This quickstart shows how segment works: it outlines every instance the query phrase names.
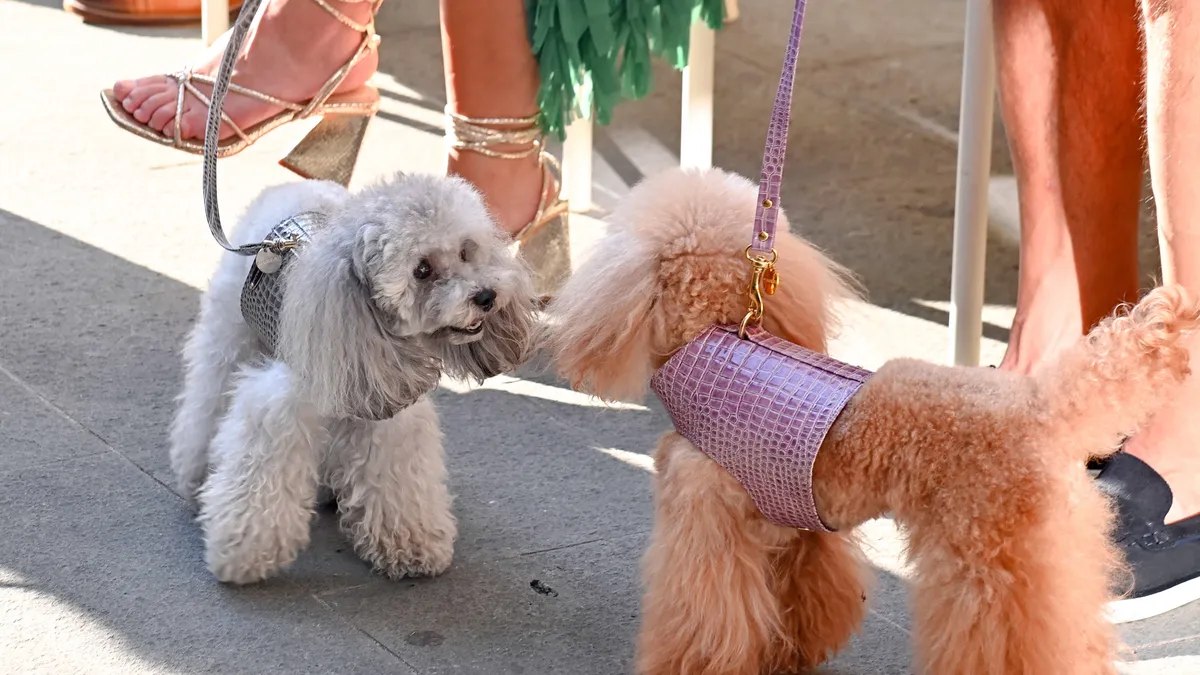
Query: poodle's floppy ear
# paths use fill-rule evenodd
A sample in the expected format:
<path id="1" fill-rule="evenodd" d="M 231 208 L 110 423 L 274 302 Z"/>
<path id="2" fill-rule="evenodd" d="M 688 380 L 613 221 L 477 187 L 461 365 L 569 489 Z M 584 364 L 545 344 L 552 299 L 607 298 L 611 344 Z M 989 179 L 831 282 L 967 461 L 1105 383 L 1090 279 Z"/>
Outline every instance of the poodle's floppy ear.
<path id="1" fill-rule="evenodd" d="M 799 237 L 785 231 L 779 231 L 775 241 L 775 248 L 779 255 L 777 266 L 781 281 L 776 293 L 765 298 L 767 310 L 764 319 L 764 327 L 768 332 L 811 350 L 823 353 L 827 351 L 828 341 L 837 335 L 838 323 L 835 305 L 840 301 L 858 296 L 850 273 Z"/>
<path id="2" fill-rule="evenodd" d="M 529 359 L 538 343 L 540 331 L 537 319 L 532 286 L 526 275 L 522 275 L 510 300 L 486 319 L 481 339 L 467 344 L 453 344 L 443 339 L 438 346 L 444 370 L 448 375 L 481 383 L 488 378 L 514 370 Z"/>
<path id="3" fill-rule="evenodd" d="M 644 397 L 655 366 L 652 348 L 655 335 L 661 335 L 661 313 L 656 310 L 660 290 L 657 283 L 656 257 L 631 228 L 616 228 L 599 242 L 589 257 L 556 295 L 548 308 L 552 334 L 551 340 L 559 373 L 576 389 L 609 400 L 639 401 Z"/>
<path id="4" fill-rule="evenodd" d="M 297 375 L 304 394 L 315 405 L 320 414 L 335 417 L 358 417 L 373 420 L 386 420 L 434 388 L 441 377 L 437 358 L 421 346 L 418 340 L 399 338 L 389 334 L 374 304 L 360 263 L 362 242 L 355 228 L 334 227 L 319 233 L 286 270 L 286 289 L 280 314 L 279 356 Z"/>

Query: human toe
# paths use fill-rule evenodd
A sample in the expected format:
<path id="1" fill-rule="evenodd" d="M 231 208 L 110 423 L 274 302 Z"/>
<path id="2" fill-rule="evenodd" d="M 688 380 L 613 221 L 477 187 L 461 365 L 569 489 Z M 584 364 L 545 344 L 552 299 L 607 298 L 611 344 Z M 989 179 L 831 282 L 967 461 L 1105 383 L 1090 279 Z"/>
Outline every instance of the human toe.
<path id="1" fill-rule="evenodd" d="M 168 84 L 159 82 L 136 86 L 123 96 L 118 95 L 122 103 L 122 107 L 128 112 L 132 114 L 142 107 L 146 100 L 156 95 L 169 90 Z"/>
<path id="2" fill-rule="evenodd" d="M 133 80 L 120 80 L 113 84 L 112 90 L 115 96 L 119 100 L 126 98 L 131 93 L 135 86 Z"/>
<path id="3" fill-rule="evenodd" d="M 133 114 L 135 119 L 158 130 L 162 126 L 156 126 L 151 120 L 157 117 L 160 125 L 165 123 L 169 118 L 164 119 L 162 114 L 165 110 L 173 114 L 174 104 L 174 96 L 168 92 L 158 92 L 144 100 Z"/>
<path id="4" fill-rule="evenodd" d="M 173 135 L 173 127 L 172 122 L 175 117 L 176 108 L 174 95 L 166 94 L 159 94 L 146 101 L 147 108 L 151 105 L 156 106 L 147 123 L 150 128 L 160 131 L 165 135 Z"/>
<path id="5" fill-rule="evenodd" d="M 163 75 L 154 75 L 133 79 L 126 79 L 115 82 L 113 86 L 113 91 L 118 99 L 123 99 L 127 97 L 136 90 L 142 87 L 151 87 L 156 89 L 167 83 L 170 78 Z"/>
<path id="6" fill-rule="evenodd" d="M 207 106 L 189 97 L 180 120 L 180 132 L 182 138 L 199 140 L 204 138 L 208 121 L 208 110 Z M 227 122 L 221 125 L 218 140 L 224 140 L 235 134 Z"/>

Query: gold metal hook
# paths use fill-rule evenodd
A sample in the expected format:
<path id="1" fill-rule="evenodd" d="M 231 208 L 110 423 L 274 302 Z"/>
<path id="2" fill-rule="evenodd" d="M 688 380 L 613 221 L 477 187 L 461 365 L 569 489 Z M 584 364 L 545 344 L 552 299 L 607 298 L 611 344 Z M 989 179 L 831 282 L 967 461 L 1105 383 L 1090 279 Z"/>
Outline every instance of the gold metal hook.
<path id="1" fill-rule="evenodd" d="M 750 302 L 747 313 L 742 320 L 739 327 L 739 337 L 746 338 L 748 328 L 752 323 L 756 324 L 760 323 L 765 313 L 765 302 L 762 294 L 773 295 L 780 283 L 779 276 L 774 266 L 778 258 L 777 252 L 772 248 L 769 257 L 756 253 L 752 253 L 749 245 L 745 251 L 746 257 L 752 265 L 752 276 L 749 290 Z"/>

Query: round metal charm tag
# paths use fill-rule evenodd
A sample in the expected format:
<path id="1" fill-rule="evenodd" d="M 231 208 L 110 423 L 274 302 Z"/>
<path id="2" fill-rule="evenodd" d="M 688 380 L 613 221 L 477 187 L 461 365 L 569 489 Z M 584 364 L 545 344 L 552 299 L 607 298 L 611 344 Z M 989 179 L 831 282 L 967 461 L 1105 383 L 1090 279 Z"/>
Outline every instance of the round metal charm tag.
<path id="1" fill-rule="evenodd" d="M 282 256 L 279 254 L 267 248 L 263 248 L 258 251 L 255 256 L 255 264 L 258 269 L 265 274 L 273 274 L 281 268 L 282 264 Z"/>

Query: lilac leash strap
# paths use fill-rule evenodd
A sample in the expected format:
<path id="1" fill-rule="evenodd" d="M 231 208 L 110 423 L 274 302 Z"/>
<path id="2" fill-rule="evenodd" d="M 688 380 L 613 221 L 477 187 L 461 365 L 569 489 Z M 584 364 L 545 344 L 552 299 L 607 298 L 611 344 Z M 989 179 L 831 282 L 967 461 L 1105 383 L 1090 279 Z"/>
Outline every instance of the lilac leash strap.
<path id="1" fill-rule="evenodd" d="M 768 254 L 773 250 L 779 209 L 779 200 L 788 139 L 794 79 L 806 5 L 806 0 L 796 0 L 790 36 L 771 119 L 768 128 L 762 166 L 758 205 L 755 219 L 751 250 L 757 253 Z"/>

